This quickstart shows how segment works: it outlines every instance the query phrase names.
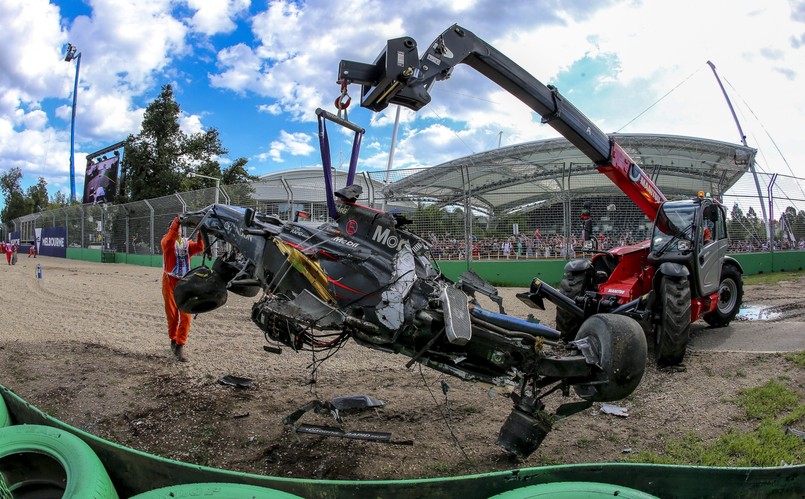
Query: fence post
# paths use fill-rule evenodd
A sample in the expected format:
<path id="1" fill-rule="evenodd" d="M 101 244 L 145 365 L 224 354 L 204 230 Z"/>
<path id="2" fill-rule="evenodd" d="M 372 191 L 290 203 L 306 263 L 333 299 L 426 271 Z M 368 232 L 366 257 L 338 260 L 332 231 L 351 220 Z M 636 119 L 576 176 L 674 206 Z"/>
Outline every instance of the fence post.
<path id="1" fill-rule="evenodd" d="M 767 188 L 767 192 L 769 207 L 769 214 L 767 228 L 769 251 L 772 257 L 772 261 L 773 263 L 774 243 L 774 208 L 773 206 L 774 200 L 773 188 L 779 175 L 775 173 L 771 175 L 771 179 Z M 761 205 L 762 203 L 762 196 L 761 198 Z"/>
<path id="2" fill-rule="evenodd" d="M 79 247 L 83 249 L 84 248 L 85 240 L 85 228 L 86 210 L 86 206 L 82 204 L 81 207 L 81 241 Z"/>
<path id="3" fill-rule="evenodd" d="M 155 254 L 154 249 L 154 209 L 148 200 L 143 200 L 150 210 L 150 250 L 152 255 Z"/>
<path id="4" fill-rule="evenodd" d="M 124 206 L 123 208 L 126 214 L 125 217 L 125 251 L 127 255 L 131 252 L 129 250 L 130 240 L 130 223 L 129 211 Z"/>

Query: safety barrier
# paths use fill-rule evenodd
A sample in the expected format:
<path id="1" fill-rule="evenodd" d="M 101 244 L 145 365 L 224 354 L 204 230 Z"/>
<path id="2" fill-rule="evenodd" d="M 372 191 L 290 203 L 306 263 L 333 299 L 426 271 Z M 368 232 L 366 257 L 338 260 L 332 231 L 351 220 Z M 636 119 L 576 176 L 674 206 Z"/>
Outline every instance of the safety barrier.
<path id="1" fill-rule="evenodd" d="M 805 465 L 758 468 L 712 467 L 617 463 L 604 463 L 546 466 L 464 476 L 410 480 L 364 481 L 295 479 L 242 473 L 182 463 L 121 446 L 75 428 L 45 414 L 0 384 L 0 399 L 5 401 L 12 425 L 0 429 L 0 477 L 10 481 L 8 487 L 13 494 L 20 483 L 44 486 L 60 483 L 25 475 L 36 471 L 14 468 L 18 460 L 4 459 L 8 455 L 22 452 L 43 455 L 59 463 L 66 477 L 63 497 L 134 497 L 141 499 L 160 497 L 258 497 L 288 499 L 293 497 L 318 498 L 412 497 L 449 498 L 455 497 L 512 499 L 521 497 L 556 496 L 576 497 L 583 494 L 635 497 L 667 496 L 670 490 L 676 498 L 702 497 L 724 498 L 741 497 L 805 497 Z M 83 487 L 76 496 L 66 493 L 74 487 Z M 26 490 L 27 496 L 34 496 L 41 490 Z M 58 490 L 49 490 L 49 496 Z"/>

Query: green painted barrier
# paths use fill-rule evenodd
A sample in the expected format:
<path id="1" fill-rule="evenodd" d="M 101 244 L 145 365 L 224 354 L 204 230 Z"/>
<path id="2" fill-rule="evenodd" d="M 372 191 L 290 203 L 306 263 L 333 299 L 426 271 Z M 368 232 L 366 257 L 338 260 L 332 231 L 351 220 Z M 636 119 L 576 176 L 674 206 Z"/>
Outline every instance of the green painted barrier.
<path id="1" fill-rule="evenodd" d="M 18 424 L 46 425 L 72 433 L 88 444 L 100 459 L 120 496 L 129 497 L 159 488 L 189 484 L 227 483 L 257 486 L 309 498 L 391 498 L 408 497 L 447 498 L 488 498 L 511 491 L 526 488 L 507 497 L 528 497 L 536 490 L 527 488 L 543 484 L 558 483 L 593 483 L 602 486 L 620 486 L 661 497 L 688 498 L 700 497 L 717 498 L 755 497 L 796 498 L 805 497 L 805 465 L 758 468 L 709 467 L 623 463 L 597 463 L 535 467 L 454 477 L 404 480 L 375 480 L 361 481 L 296 479 L 235 472 L 174 461 L 118 445 L 73 427 L 47 415 L 0 384 L 0 392 L 14 421 Z"/>
<path id="2" fill-rule="evenodd" d="M 77 260 L 101 263 L 121 263 L 141 266 L 158 267 L 162 267 L 163 261 L 161 255 L 145 255 L 103 251 L 99 249 L 73 248 L 67 248 L 67 259 Z M 192 266 L 200 265 L 202 261 L 202 257 L 196 256 L 191 259 Z M 208 258 L 207 262 L 211 262 Z"/>
<path id="3" fill-rule="evenodd" d="M 564 266 L 567 260 L 536 260 L 512 260 L 474 261 L 469 264 L 473 271 L 495 286 L 528 287 L 533 278 L 537 277 L 549 284 L 555 286 L 561 282 Z M 745 275 L 752 275 L 773 272 L 805 270 L 805 251 L 788 251 L 771 253 L 744 253 L 732 255 L 742 265 Z M 438 268 L 450 279 L 457 280 L 461 274 L 469 268 L 467 262 L 449 261 L 438 261 Z"/>

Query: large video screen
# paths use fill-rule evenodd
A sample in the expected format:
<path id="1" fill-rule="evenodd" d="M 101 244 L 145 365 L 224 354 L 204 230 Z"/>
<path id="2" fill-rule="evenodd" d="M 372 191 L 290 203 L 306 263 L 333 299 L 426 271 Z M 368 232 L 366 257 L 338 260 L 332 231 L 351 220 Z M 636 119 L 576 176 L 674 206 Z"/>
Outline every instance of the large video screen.
<path id="1" fill-rule="evenodd" d="M 120 155 L 113 155 L 107 159 L 103 157 L 88 161 L 85 177 L 84 185 L 83 204 L 99 204 L 107 202 L 113 202 L 117 189 L 118 171 Z"/>

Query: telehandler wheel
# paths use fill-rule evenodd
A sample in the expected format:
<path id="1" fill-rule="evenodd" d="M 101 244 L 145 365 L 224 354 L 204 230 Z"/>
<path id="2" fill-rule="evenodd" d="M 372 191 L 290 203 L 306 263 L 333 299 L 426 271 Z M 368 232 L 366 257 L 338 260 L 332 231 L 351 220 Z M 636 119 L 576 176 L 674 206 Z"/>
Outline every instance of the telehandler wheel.
<path id="1" fill-rule="evenodd" d="M 227 300 L 226 284 L 215 271 L 206 267 L 196 267 L 188 272 L 176 285 L 174 291 L 174 296 L 178 309 L 185 313 L 196 314 L 211 311 L 224 305 Z"/>
<path id="2" fill-rule="evenodd" d="M 588 284 L 585 271 L 577 272 L 571 272 L 569 271 L 564 273 L 559 289 L 562 294 L 572 299 L 583 294 L 587 291 Z M 571 341 L 575 338 L 583 320 L 565 311 L 559 307 L 556 308 L 556 329 L 562 333 L 562 338 L 566 341 Z"/>
<path id="3" fill-rule="evenodd" d="M 663 276 L 661 281 L 660 298 L 662 310 L 661 324 L 656 326 L 654 331 L 655 343 L 655 357 L 658 365 L 676 365 L 681 363 L 684 357 L 690 333 L 691 321 L 691 298 L 690 285 L 688 279 L 673 278 L 669 276 Z"/>
<path id="4" fill-rule="evenodd" d="M 645 371 L 647 352 L 646 338 L 642 328 L 638 322 L 627 316 L 611 314 L 595 314 L 584 321 L 579 330 L 576 340 L 587 339 L 593 354 L 599 358 L 597 364 L 601 369 L 590 384 L 575 385 L 574 389 L 581 398 L 596 402 L 602 402 L 619 400 L 631 394 L 639 384 Z"/>
<path id="5" fill-rule="evenodd" d="M 738 313 L 742 302 L 743 292 L 743 287 L 742 276 L 739 270 L 733 265 L 724 265 L 722 268 L 718 293 L 718 304 L 716 310 L 703 316 L 704 321 L 709 325 L 715 327 L 720 327 L 727 326 L 735 317 Z"/>

